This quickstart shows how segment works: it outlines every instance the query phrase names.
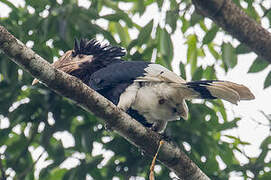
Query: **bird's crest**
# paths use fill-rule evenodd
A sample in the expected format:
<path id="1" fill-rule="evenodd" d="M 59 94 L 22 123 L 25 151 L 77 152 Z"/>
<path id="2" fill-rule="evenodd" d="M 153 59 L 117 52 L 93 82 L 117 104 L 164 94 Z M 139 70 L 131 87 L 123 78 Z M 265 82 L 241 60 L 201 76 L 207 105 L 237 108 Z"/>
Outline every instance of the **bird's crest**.
<path id="1" fill-rule="evenodd" d="M 89 40 L 87 39 L 81 39 L 80 42 L 76 39 L 75 38 L 74 50 L 72 54 L 73 56 L 74 57 L 81 54 L 86 55 L 93 55 L 95 58 L 100 59 L 105 59 L 109 58 L 114 59 L 118 59 L 126 54 L 124 49 L 120 47 L 112 46 L 108 44 L 103 45 L 96 40 L 94 39 Z"/>

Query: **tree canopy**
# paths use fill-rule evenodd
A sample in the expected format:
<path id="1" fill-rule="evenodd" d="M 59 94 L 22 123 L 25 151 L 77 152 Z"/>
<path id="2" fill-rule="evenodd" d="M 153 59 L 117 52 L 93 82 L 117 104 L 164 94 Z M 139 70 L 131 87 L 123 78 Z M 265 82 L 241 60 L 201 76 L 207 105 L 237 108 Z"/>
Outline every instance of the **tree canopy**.
<path id="1" fill-rule="evenodd" d="M 206 79 L 216 79 L 216 65 L 226 72 L 237 65 L 238 55 L 250 53 L 252 48 L 242 43 L 233 43 L 233 39 L 219 44 L 215 41 L 215 37 L 220 33 L 229 35 L 220 26 L 197 11 L 194 4 L 188 0 L 181 1 L 175 0 L 166 1 L 140 0 L 96 0 L 88 1 L 88 6 L 81 6 L 79 2 L 75 0 L 56 1 L 52 0 L 33 0 L 25 1 L 25 5 L 17 7 L 7 0 L 0 0 L 2 4 L 12 9 L 8 16 L 0 19 L 1 24 L 9 30 L 14 36 L 27 45 L 46 60 L 53 62 L 65 51 L 73 48 L 74 38 L 103 38 L 111 44 L 124 47 L 127 52 L 126 60 L 137 60 L 154 61 L 172 70 L 172 63 L 174 56 L 173 36 L 177 29 L 181 29 L 188 51 L 183 52 L 185 61 L 178 62 L 182 78 L 189 77 L 193 80 Z M 96 179 L 128 179 L 132 177 L 142 177 L 147 178 L 151 159 L 142 152 L 119 135 L 107 130 L 101 120 L 92 114 L 87 112 L 68 99 L 58 95 L 43 85 L 31 86 L 32 76 L 10 61 L 5 54 L 1 53 L 0 58 L 0 174 L 2 179 L 13 177 L 17 179 L 85 179 L 89 177 Z M 261 152 L 258 158 L 247 157 L 249 162 L 243 165 L 236 157 L 234 152 L 239 152 L 245 155 L 241 147 L 247 144 L 234 136 L 227 136 L 231 141 L 222 141 L 223 132 L 237 127 L 240 117 L 229 118 L 221 100 L 210 101 L 205 100 L 197 103 L 188 103 L 190 111 L 189 119 L 169 123 L 166 132 L 186 153 L 199 167 L 204 173 L 212 179 L 229 179 L 231 173 L 235 172 L 245 179 L 271 179 L 270 162 L 265 160 L 270 150 L 271 138 L 267 137 L 261 144 Z M 259 24 L 264 17 L 269 22 L 271 18 L 271 13 L 263 1 L 244 0 L 233 2 Z M 153 17 L 144 25 L 134 20 L 136 16 L 143 16 L 149 8 L 153 6 L 157 7 L 160 18 Z M 249 69 L 249 74 L 264 70 L 270 62 L 258 56 Z M 169 179 L 174 177 L 168 168 L 161 165 L 156 165 L 156 179 Z M 215 60 L 210 64 L 203 64 L 199 61 L 209 52 Z M 264 83 L 265 89 L 271 85 L 271 72 L 269 72 Z M 66 134 L 66 139 L 61 141 L 61 134 Z M 226 165 L 223 169 L 218 164 L 222 162 Z M 204 36 L 199 36 L 198 29 Z"/>

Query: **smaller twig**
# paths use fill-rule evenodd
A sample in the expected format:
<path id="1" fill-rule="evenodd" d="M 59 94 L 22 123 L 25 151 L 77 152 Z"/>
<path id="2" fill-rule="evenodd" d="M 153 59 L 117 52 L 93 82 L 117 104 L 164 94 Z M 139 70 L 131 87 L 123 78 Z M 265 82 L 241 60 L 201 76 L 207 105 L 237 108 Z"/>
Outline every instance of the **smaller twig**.
<path id="1" fill-rule="evenodd" d="M 245 153 L 245 149 L 244 148 L 246 147 L 242 146 L 241 147 L 239 152 L 244 156 L 250 161 L 252 159 Z M 241 141 L 240 135 L 238 131 L 237 132 L 237 136 L 240 141 Z M 237 148 L 237 150 L 238 150 L 238 149 Z"/>
<path id="2" fill-rule="evenodd" d="M 27 153 L 29 145 L 31 144 L 35 137 L 37 130 L 34 135 L 30 137 L 30 139 L 27 143 L 25 147 L 21 152 L 15 161 L 13 162 L 12 167 L 19 163 L 20 158 L 25 154 Z"/>
<path id="3" fill-rule="evenodd" d="M 271 10 L 271 9 L 266 9 L 268 10 L 265 10 L 263 15 L 262 17 L 263 19 L 266 15 L 267 17 L 267 15 Z"/>
<path id="4" fill-rule="evenodd" d="M 271 124 L 267 124 L 260 122 L 257 120 L 253 118 L 251 118 L 252 121 L 259 125 L 264 126 L 271 127 Z"/>
<path id="5" fill-rule="evenodd" d="M 159 143 L 159 145 L 156 153 L 153 159 L 150 167 L 150 171 L 149 180 L 155 180 L 154 175 L 154 168 L 156 159 L 158 154 L 161 147 L 164 143 L 164 142 L 162 139 Z"/>
<path id="6" fill-rule="evenodd" d="M 40 159 L 44 153 L 45 151 L 44 149 L 43 151 L 36 160 L 32 163 L 30 167 L 26 168 L 20 175 L 19 174 L 17 179 L 19 179 L 19 180 L 24 178 L 27 174 L 27 173 L 31 171 L 35 165 Z"/>

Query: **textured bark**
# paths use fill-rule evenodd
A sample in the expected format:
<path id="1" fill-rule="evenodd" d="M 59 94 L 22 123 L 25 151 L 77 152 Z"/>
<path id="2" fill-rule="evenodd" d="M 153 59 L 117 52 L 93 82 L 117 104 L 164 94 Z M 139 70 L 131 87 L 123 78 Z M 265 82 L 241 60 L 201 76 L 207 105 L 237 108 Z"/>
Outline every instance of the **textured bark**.
<path id="1" fill-rule="evenodd" d="M 252 50 L 271 64 L 271 34 L 257 23 L 256 21 L 251 18 L 234 3 L 230 0 L 192 0 L 195 6 L 199 13 L 210 18 L 217 24 L 222 27 L 226 31 L 230 33 L 230 34 L 241 42 L 245 44 Z"/>
<path id="2" fill-rule="evenodd" d="M 159 144 L 160 139 L 160 135 L 141 125 L 140 123 L 133 119 L 127 114 L 119 109 L 115 105 L 99 94 L 84 84 L 78 79 L 63 72 L 56 70 L 47 62 L 18 40 L 12 35 L 2 26 L 0 26 L 0 49 L 4 51 L 13 61 L 19 65 L 46 84 L 49 88 L 62 95 L 71 99 L 88 111 L 103 119 L 107 125 L 142 150 L 146 152 L 147 155 L 153 156 Z M 159 153 L 158 160 L 161 162 L 178 175 L 181 179 L 188 180 L 208 180 L 209 178 L 189 159 L 187 155 L 174 145 L 166 141 Z"/>

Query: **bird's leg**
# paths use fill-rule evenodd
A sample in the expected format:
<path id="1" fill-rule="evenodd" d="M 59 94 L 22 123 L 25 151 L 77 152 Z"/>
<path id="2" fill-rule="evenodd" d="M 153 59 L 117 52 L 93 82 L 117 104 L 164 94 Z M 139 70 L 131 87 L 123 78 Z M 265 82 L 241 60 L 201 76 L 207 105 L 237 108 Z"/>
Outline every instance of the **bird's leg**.
<path id="1" fill-rule="evenodd" d="M 105 123 L 104 126 L 106 131 L 113 131 L 112 127 L 110 127 L 112 126 L 107 123 Z"/>
<path id="2" fill-rule="evenodd" d="M 155 122 L 154 122 L 151 128 L 151 130 L 152 130 L 159 133 L 164 131 L 165 127 L 166 129 L 167 121 L 157 121 Z"/>
<path id="3" fill-rule="evenodd" d="M 167 124 L 167 121 L 158 121 L 154 123 L 150 129 L 158 133 L 159 134 L 161 139 L 159 140 L 164 140 L 169 142 L 173 141 L 172 140 L 164 131 Z"/>
<path id="4" fill-rule="evenodd" d="M 161 133 L 159 133 L 161 140 L 164 140 L 168 142 L 172 142 L 174 140 L 164 132 Z"/>

